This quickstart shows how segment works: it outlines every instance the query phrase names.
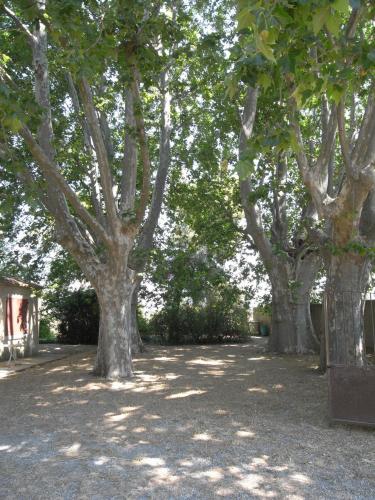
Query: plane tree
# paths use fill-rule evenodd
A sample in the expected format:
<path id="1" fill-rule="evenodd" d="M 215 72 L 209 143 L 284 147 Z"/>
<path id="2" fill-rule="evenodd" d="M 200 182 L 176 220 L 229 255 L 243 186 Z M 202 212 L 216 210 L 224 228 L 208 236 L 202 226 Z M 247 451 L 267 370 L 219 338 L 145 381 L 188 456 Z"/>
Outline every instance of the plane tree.
<path id="1" fill-rule="evenodd" d="M 310 293 L 321 265 L 321 260 L 316 246 L 307 233 L 305 222 L 306 218 L 313 210 L 310 198 L 302 188 L 290 152 L 290 138 L 285 126 L 284 111 L 260 96 L 260 89 L 256 86 L 249 86 L 246 91 L 244 107 L 241 119 L 241 128 L 239 144 L 239 161 L 237 165 L 240 181 L 241 200 L 246 220 L 246 231 L 252 239 L 258 251 L 271 285 L 272 301 L 272 328 L 269 345 L 270 350 L 281 352 L 307 353 L 318 350 L 319 343 L 313 328 L 310 312 Z"/>
<path id="2" fill-rule="evenodd" d="M 290 154 L 290 135 L 284 109 L 277 101 L 280 91 L 281 71 L 277 78 L 268 54 L 258 53 L 254 31 L 248 29 L 255 8 L 247 2 L 240 2 L 237 17 L 237 25 L 232 22 L 230 28 L 233 34 L 239 30 L 239 37 L 226 62 L 227 106 L 231 119 L 232 144 L 237 146 L 237 150 L 233 147 L 228 157 L 231 165 L 235 162 L 240 181 L 240 199 L 246 220 L 245 232 L 257 251 L 272 288 L 272 331 L 270 339 L 270 349 L 281 352 L 309 352 L 318 350 L 318 341 L 311 322 L 309 300 L 310 292 L 321 264 L 317 248 L 308 236 L 304 222 L 307 213 L 313 210 L 311 200 L 299 181 L 295 163 Z"/>
<path id="3" fill-rule="evenodd" d="M 131 305 L 133 293 L 137 285 L 137 271 L 131 264 L 131 257 L 153 212 L 154 201 L 162 184 L 157 177 L 152 190 L 153 167 L 151 163 L 156 145 L 147 128 L 147 109 L 155 99 L 161 82 L 160 116 L 164 133 L 168 136 L 166 73 L 169 59 L 164 55 L 178 37 L 177 22 L 172 17 L 169 2 L 116 2 L 110 5 L 93 2 L 83 3 L 72 0 L 67 2 L 10 2 L 1 5 L 2 47 L 0 75 L 1 81 L 2 133 L 3 171 L 17 171 L 17 177 L 32 198 L 37 199 L 53 221 L 55 239 L 70 253 L 96 292 L 100 307 L 100 333 L 94 373 L 109 378 L 132 377 L 131 331 Z M 163 145 L 168 149 L 168 140 L 163 139 Z"/>
<path id="4" fill-rule="evenodd" d="M 276 3 L 271 6 L 266 1 L 251 5 L 241 1 L 239 16 L 244 30 L 248 29 L 253 39 L 253 53 L 267 61 L 272 74 L 260 77 L 249 91 L 254 99 L 258 86 L 277 84 L 278 96 L 274 98 L 275 105 L 281 103 L 288 121 L 290 141 L 302 180 L 311 198 L 313 210 L 307 214 L 308 232 L 323 257 L 327 273 L 326 287 L 328 330 L 330 341 L 330 359 L 333 363 L 364 365 L 363 318 L 363 295 L 367 287 L 374 241 L 373 226 L 370 222 L 373 216 L 375 139 L 373 52 L 370 41 L 374 8 L 371 2 L 336 0 L 334 2 L 320 1 L 308 3 Z M 316 113 L 320 115 L 318 140 L 311 138 L 311 124 Z M 351 318 L 351 327 L 347 328 L 348 313 Z"/>

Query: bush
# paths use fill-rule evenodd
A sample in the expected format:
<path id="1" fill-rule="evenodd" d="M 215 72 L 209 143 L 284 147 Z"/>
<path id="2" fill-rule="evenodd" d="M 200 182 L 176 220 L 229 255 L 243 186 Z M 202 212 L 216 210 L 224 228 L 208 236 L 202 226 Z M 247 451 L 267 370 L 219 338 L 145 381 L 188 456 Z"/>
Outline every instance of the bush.
<path id="1" fill-rule="evenodd" d="M 204 344 L 226 342 L 238 342 L 242 341 L 249 336 L 249 329 L 246 310 L 240 306 L 233 306 L 228 310 L 220 303 L 213 306 L 197 307 L 187 306 L 182 306 L 178 309 L 165 309 L 153 316 L 150 321 L 149 326 L 149 331 L 152 336 L 160 339 L 160 342 L 172 344 Z"/>
<path id="2" fill-rule="evenodd" d="M 57 338 L 58 342 L 69 344 L 97 344 L 98 340 L 99 324 L 99 308 L 96 293 L 92 290 L 79 290 L 54 298 L 50 303 L 52 313 L 55 317 L 58 323 L 58 334 Z"/>

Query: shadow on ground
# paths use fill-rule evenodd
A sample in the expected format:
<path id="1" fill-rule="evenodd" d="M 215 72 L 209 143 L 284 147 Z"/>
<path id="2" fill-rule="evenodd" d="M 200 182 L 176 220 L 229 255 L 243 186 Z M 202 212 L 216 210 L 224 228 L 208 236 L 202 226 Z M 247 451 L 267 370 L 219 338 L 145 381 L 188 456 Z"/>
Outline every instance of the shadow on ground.
<path id="1" fill-rule="evenodd" d="M 195 499 L 200 498 L 375 498 L 375 437 L 373 432 L 352 428 L 329 426 L 327 415 L 326 380 L 315 370 L 317 361 L 314 357 L 270 356 L 263 351 L 263 339 L 256 339 L 251 344 L 241 345 L 151 348 L 135 360 L 136 379 L 126 382 L 110 382 L 95 378 L 90 374 L 94 355 L 78 354 L 66 359 L 24 372 L 0 382 L 1 405 L 0 458 L 0 498 L 94 498 L 169 498 Z"/>

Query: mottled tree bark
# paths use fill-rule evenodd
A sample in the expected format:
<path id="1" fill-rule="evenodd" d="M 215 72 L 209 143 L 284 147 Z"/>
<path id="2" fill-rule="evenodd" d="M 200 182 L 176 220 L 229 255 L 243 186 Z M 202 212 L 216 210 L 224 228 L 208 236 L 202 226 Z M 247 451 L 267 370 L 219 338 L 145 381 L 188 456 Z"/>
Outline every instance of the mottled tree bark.
<path id="1" fill-rule="evenodd" d="M 128 378 L 133 376 L 133 371 L 131 345 L 131 334 L 132 330 L 131 325 L 131 300 L 133 288 L 130 277 L 126 275 L 121 283 L 119 280 L 119 275 L 114 279 L 108 279 L 107 282 L 101 284 L 101 291 L 97 293 L 100 307 L 100 323 L 99 330 L 98 347 L 94 370 L 96 375 L 110 379 Z"/>
<path id="2" fill-rule="evenodd" d="M 272 323 L 268 349 L 275 352 L 304 354 L 318 352 L 319 342 L 315 334 L 311 319 L 310 302 L 310 295 L 316 274 L 320 266 L 320 258 L 314 254 L 308 254 L 296 267 L 295 262 L 291 262 L 284 259 L 276 258 L 270 277 L 272 285 Z"/>
<path id="3" fill-rule="evenodd" d="M 321 266 L 321 258 L 315 251 L 305 255 L 302 259 L 297 262 L 296 277 L 296 290 L 294 295 L 295 309 L 295 319 L 297 342 L 297 352 L 302 354 L 319 352 L 320 343 L 313 326 L 311 315 L 310 301 L 311 297 L 311 291 L 315 282 L 316 276 Z"/>
<path id="4" fill-rule="evenodd" d="M 326 324 L 328 339 L 328 365 L 364 366 L 366 362 L 364 331 L 364 318 L 365 294 L 368 283 L 371 266 L 370 260 L 362 256 L 347 253 L 339 256 L 331 256 L 329 266 L 326 294 Z"/>
<path id="5" fill-rule="evenodd" d="M 296 353 L 297 339 L 294 311 L 294 305 L 289 289 L 282 287 L 281 283 L 276 285 L 272 285 L 272 316 L 271 331 L 268 345 L 270 351 L 280 353 Z"/>

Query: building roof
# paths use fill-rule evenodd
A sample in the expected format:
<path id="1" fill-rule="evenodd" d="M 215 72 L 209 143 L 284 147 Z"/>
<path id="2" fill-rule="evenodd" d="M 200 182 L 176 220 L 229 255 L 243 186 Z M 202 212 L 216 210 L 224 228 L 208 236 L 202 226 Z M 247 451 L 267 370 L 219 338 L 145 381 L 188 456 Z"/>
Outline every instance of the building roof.
<path id="1" fill-rule="evenodd" d="M 11 277 L 0 276 L 0 286 L 14 286 L 24 288 L 39 290 L 43 288 L 43 287 L 35 283 L 22 281 L 20 279 Z"/>

